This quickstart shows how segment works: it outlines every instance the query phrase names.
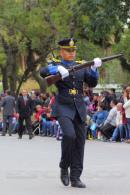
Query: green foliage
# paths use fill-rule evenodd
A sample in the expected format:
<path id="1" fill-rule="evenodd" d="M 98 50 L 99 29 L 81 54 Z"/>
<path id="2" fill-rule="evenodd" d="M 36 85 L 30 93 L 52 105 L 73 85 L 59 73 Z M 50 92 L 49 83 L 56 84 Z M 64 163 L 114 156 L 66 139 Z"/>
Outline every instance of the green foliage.
<path id="1" fill-rule="evenodd" d="M 122 35 L 121 40 L 122 41 L 118 42 L 120 43 L 113 46 L 113 50 L 117 52 L 122 52 L 129 61 L 130 61 L 130 45 L 129 47 L 130 39 L 130 29 L 126 29 L 124 34 Z"/>
<path id="2" fill-rule="evenodd" d="M 86 40 L 82 40 L 78 42 L 78 47 L 79 49 L 78 56 L 80 59 L 91 60 L 96 56 L 101 57 L 103 57 L 103 51 L 99 46 L 95 45 L 91 42 L 85 41 Z"/>
<path id="3" fill-rule="evenodd" d="M 20 72 L 20 56 L 24 56 L 27 61 L 25 65 L 26 70 L 29 66 L 27 77 L 22 80 L 26 80 L 32 69 L 35 70 L 36 68 L 33 57 L 31 56 L 33 52 L 41 59 L 40 64 L 44 65 L 46 57 L 50 52 L 51 48 L 57 47 L 56 43 L 61 38 L 73 36 L 78 39 L 78 59 L 84 59 L 91 60 L 96 56 L 102 57 L 107 54 L 106 50 L 116 43 L 119 43 L 113 51 L 117 52 L 123 50 L 130 61 L 130 48 L 128 44 L 130 40 L 130 31 L 123 33 L 125 23 L 129 26 L 127 19 L 129 18 L 130 2 L 129 0 L 12 0 L 0 0 L 0 37 L 1 41 L 0 54 L 0 65 L 4 66 L 8 66 L 7 61 L 10 62 L 14 58 L 13 53 L 10 59 L 7 47 L 13 52 L 16 51 L 15 56 L 16 58 L 14 67 L 10 67 L 11 74 L 16 77 L 10 79 L 15 79 L 19 82 L 25 72 Z M 106 66 L 109 73 L 109 62 Z"/>
<path id="4" fill-rule="evenodd" d="M 126 23 L 127 19 L 129 15 L 127 8 L 129 11 L 130 5 L 129 1 L 128 1 L 124 4 L 121 3 L 125 1 L 114 0 L 116 1 L 110 0 L 78 0 L 78 1 L 80 8 L 81 16 L 79 21 L 79 25 L 81 29 L 81 33 L 82 37 L 86 37 L 88 39 L 97 43 L 103 47 L 104 48 L 108 47 L 108 46 L 113 44 L 113 40 L 114 41 L 118 42 L 120 39 L 121 33 L 123 29 L 123 24 Z"/>

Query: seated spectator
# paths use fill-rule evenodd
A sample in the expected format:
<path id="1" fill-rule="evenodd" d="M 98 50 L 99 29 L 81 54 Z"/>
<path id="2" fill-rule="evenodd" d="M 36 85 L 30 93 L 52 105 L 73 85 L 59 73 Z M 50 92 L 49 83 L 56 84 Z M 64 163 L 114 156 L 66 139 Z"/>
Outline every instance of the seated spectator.
<path id="1" fill-rule="evenodd" d="M 35 108 L 34 120 L 37 121 L 41 122 L 39 121 L 41 121 L 41 117 L 43 113 L 44 113 L 46 108 L 42 107 L 41 105 L 37 105 Z"/>
<path id="2" fill-rule="evenodd" d="M 94 114 L 92 118 L 93 122 L 95 122 L 98 126 L 102 126 L 100 125 L 104 122 L 108 115 L 108 111 L 106 109 L 105 111 L 104 104 L 103 103 L 99 103 L 98 107 L 98 111 Z"/>
<path id="3" fill-rule="evenodd" d="M 12 117 L 12 133 L 17 133 L 18 129 L 18 117 L 17 113 L 14 113 Z"/>
<path id="4" fill-rule="evenodd" d="M 92 125 L 90 127 L 91 131 L 92 129 L 92 134 L 95 139 L 97 135 L 97 131 L 98 127 L 100 127 L 106 119 L 108 115 L 108 111 L 106 110 L 104 110 L 104 104 L 103 103 L 99 103 L 98 107 L 98 111 L 92 116 Z"/>
<path id="5" fill-rule="evenodd" d="M 37 105 L 35 108 L 34 118 L 33 119 L 32 124 L 33 130 L 34 132 L 35 128 L 38 128 L 36 127 L 40 124 L 41 127 L 42 123 L 42 115 L 45 111 L 45 107 L 44 109 L 41 105 Z M 42 134 L 41 130 L 40 133 L 41 134 Z"/>
<path id="6" fill-rule="evenodd" d="M 117 100 L 113 99 L 110 104 L 111 108 L 111 109 L 109 113 L 107 118 L 104 123 L 100 128 L 100 130 L 103 135 L 104 136 L 106 137 L 104 138 L 109 140 L 111 137 L 116 126 L 116 122 L 117 110 L 116 106 L 117 104 Z"/>
<path id="7" fill-rule="evenodd" d="M 112 141 L 117 141 L 118 139 L 118 137 L 121 142 L 125 140 L 124 139 L 125 132 L 127 128 L 127 121 L 125 116 L 125 112 L 123 106 L 123 104 L 122 103 L 118 103 L 117 106 L 117 112 L 116 123 L 116 127 L 114 131 L 111 139 L 109 140 Z"/>
<path id="8" fill-rule="evenodd" d="M 54 122 L 51 117 L 51 110 L 52 109 L 48 108 L 47 107 L 46 112 L 45 111 L 42 115 L 42 135 L 45 136 L 53 136 L 54 134 L 54 127 L 53 129 L 54 125 Z"/>

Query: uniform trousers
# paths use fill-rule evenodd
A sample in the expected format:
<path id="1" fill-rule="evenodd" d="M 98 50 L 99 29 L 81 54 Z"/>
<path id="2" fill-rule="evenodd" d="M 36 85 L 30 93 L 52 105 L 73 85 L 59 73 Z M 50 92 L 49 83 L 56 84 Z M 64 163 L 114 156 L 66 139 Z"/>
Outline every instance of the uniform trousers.
<path id="1" fill-rule="evenodd" d="M 80 118 L 79 114 L 77 112 L 73 120 L 66 116 L 62 116 L 58 118 L 59 123 L 63 134 L 63 136 L 61 144 L 61 155 L 60 168 L 67 169 L 70 167 L 70 180 L 73 181 L 79 179 L 81 175 L 83 168 L 84 149 L 86 136 L 85 123 Z"/>

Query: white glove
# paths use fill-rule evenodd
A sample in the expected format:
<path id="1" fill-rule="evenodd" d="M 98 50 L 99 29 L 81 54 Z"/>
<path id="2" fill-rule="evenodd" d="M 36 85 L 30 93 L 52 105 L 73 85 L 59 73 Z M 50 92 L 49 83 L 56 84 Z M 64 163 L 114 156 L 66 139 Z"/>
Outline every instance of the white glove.
<path id="1" fill-rule="evenodd" d="M 99 58 L 94 58 L 93 62 L 94 60 L 94 67 L 97 68 L 101 66 L 102 64 L 102 60 Z"/>
<path id="2" fill-rule="evenodd" d="M 91 67 L 92 70 L 96 70 L 96 68 L 100 67 L 102 64 L 102 60 L 99 58 L 94 58 L 93 62 L 94 60 L 94 65 L 92 66 Z"/>
<path id="3" fill-rule="evenodd" d="M 64 79 L 64 78 L 69 76 L 69 71 L 65 68 L 64 67 L 59 65 L 58 67 L 58 71 L 61 75 L 62 79 Z"/>

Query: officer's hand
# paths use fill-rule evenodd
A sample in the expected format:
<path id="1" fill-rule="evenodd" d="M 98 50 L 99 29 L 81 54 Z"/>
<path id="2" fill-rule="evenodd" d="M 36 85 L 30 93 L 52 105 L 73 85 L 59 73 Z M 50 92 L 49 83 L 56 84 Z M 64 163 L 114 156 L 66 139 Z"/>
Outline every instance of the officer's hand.
<path id="1" fill-rule="evenodd" d="M 94 64 L 93 67 L 97 68 L 101 66 L 102 64 L 102 60 L 99 58 L 94 58 L 93 62 L 94 60 Z"/>
<path id="2" fill-rule="evenodd" d="M 94 65 L 91 66 L 91 68 L 93 71 L 97 71 L 95 70 L 102 65 L 102 60 L 99 58 L 94 58 L 93 61 L 94 61 Z"/>
<path id="3" fill-rule="evenodd" d="M 64 67 L 59 65 L 58 67 L 58 71 L 60 74 L 62 78 L 63 80 L 64 78 L 69 76 L 69 71 L 65 68 Z"/>

